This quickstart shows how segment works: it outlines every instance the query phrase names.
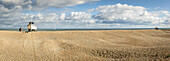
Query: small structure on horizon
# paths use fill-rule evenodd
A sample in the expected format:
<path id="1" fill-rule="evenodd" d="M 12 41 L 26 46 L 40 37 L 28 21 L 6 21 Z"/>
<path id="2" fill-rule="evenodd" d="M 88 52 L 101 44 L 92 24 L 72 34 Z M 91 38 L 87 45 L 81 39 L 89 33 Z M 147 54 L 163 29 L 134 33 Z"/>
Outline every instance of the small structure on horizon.
<path id="1" fill-rule="evenodd" d="M 35 22 L 29 22 L 29 24 L 27 26 L 29 32 L 32 31 L 36 31 L 37 30 L 37 26 L 33 23 Z"/>
<path id="2" fill-rule="evenodd" d="M 155 27 L 155 30 L 159 30 L 158 27 Z"/>

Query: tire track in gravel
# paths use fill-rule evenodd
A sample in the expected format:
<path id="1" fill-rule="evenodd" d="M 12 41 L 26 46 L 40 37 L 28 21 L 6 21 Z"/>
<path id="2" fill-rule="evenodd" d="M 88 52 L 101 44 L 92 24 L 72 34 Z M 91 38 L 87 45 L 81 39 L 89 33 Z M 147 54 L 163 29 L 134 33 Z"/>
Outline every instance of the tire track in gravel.
<path id="1" fill-rule="evenodd" d="M 30 38 L 32 42 L 33 51 L 34 57 L 34 61 L 36 61 L 36 54 L 35 47 L 32 35 L 32 33 L 30 33 Z"/>

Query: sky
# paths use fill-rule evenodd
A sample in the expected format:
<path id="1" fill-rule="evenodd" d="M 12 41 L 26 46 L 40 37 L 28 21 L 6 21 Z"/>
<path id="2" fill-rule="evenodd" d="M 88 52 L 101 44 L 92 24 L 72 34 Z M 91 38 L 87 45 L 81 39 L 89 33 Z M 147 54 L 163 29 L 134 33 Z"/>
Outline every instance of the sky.
<path id="1" fill-rule="evenodd" d="M 170 28 L 170 0 L 0 0 L 0 28 L 27 28 L 28 22 L 35 22 L 38 28 L 50 28 L 54 29 L 61 28 L 152 28 L 156 27 L 163 28 Z"/>

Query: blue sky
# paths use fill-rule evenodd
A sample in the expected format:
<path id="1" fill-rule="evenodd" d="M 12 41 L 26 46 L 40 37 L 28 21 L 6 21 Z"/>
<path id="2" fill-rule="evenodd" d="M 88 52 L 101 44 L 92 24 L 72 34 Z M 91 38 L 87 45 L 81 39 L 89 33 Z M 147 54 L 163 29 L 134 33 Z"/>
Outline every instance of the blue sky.
<path id="1" fill-rule="evenodd" d="M 69 9 L 71 11 L 85 11 L 89 9 L 96 8 L 100 6 L 109 5 L 114 5 L 119 3 L 122 4 L 126 4 L 136 6 L 141 6 L 147 8 L 148 11 L 152 11 L 165 10 L 170 11 L 170 3 L 169 5 L 170 1 L 170 0 L 162 0 L 164 1 L 160 0 L 99 0 L 101 1 L 91 2 L 90 2 L 78 5 L 67 7 L 57 8 L 51 7 L 53 8 L 47 8 L 47 10 L 58 11 L 63 11 L 67 9 Z M 23 10 L 24 13 L 32 13 L 36 14 L 40 12 L 44 12 L 42 11 L 44 10 L 36 11 L 31 12 L 33 11 Z M 35 12 L 37 13 L 34 13 Z"/>
<path id="2" fill-rule="evenodd" d="M 165 10 L 170 11 L 170 3 L 169 5 L 170 1 L 170 0 L 100 0 L 102 1 L 93 2 L 89 2 L 87 3 L 74 6 L 68 7 L 67 8 L 75 9 L 75 11 L 84 11 L 88 9 L 95 8 L 99 7 L 97 6 L 110 5 L 114 5 L 118 3 L 131 5 L 136 6 L 141 6 L 147 8 L 149 9 L 147 10 Z"/>
<path id="3" fill-rule="evenodd" d="M 21 27 L 26 28 L 27 23 L 31 21 L 35 22 L 38 27 L 41 28 L 121 28 L 135 28 L 158 27 L 169 28 L 170 26 L 170 8 L 169 4 L 170 0 L 61 0 L 34 0 L 0 0 L 0 24 L 0 28 L 19 28 Z"/>

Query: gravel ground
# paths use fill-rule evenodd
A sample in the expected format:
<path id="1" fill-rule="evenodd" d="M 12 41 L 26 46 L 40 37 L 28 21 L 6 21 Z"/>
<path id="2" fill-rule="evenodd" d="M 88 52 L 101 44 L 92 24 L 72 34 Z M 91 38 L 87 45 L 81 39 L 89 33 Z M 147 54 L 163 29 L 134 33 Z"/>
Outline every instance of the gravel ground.
<path id="1" fill-rule="evenodd" d="M 120 61 L 149 61 L 153 60 L 164 61 L 170 61 L 170 30 L 100 30 L 96 31 L 97 30 L 93 31 L 41 31 L 25 33 L 26 32 L 8 31 L 0 31 L 0 61 L 89 61 Z"/>

